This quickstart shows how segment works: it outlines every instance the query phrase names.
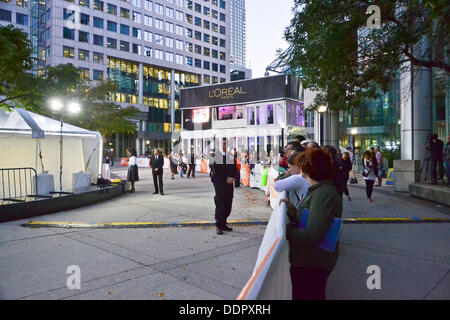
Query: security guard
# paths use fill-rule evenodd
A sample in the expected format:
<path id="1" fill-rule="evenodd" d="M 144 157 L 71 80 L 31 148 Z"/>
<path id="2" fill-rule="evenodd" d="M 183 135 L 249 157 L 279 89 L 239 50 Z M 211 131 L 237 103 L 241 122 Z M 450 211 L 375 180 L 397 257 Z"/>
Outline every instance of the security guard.
<path id="1" fill-rule="evenodd" d="M 223 231 L 232 231 L 232 229 L 226 225 L 226 221 L 231 212 L 234 189 L 234 184 L 237 179 L 239 174 L 233 155 L 227 152 L 227 138 L 222 138 L 222 148 L 223 149 L 211 154 L 210 165 L 211 171 L 210 175 L 215 191 L 215 195 L 214 199 L 216 208 L 215 210 L 216 228 L 217 234 L 223 234 Z"/>

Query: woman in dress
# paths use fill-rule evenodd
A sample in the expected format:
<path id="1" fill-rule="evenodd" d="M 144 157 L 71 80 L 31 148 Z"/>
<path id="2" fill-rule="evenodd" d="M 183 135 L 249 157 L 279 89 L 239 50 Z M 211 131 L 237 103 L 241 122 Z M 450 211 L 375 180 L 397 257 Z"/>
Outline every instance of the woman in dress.
<path id="1" fill-rule="evenodd" d="M 131 193 L 135 193 L 135 181 L 139 181 L 138 171 L 137 160 L 137 155 L 135 150 L 133 149 L 128 149 L 127 152 L 128 158 L 129 156 L 128 167 L 127 179 L 131 184 Z"/>

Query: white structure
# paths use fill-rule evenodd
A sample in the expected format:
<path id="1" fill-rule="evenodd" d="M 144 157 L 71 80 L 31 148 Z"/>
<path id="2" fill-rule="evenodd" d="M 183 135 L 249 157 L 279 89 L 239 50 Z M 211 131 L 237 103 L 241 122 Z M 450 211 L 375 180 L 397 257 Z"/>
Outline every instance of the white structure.
<path id="1" fill-rule="evenodd" d="M 291 76 L 280 75 L 271 77 L 239 81 L 213 86 L 183 89 L 181 93 L 181 107 L 183 114 L 183 125 L 181 135 L 183 153 L 208 154 L 214 145 L 218 149 L 220 138 L 227 137 L 231 148 L 236 148 L 238 152 L 250 151 L 250 161 L 260 160 L 262 156 L 272 151 L 277 154 L 280 146 L 284 146 L 288 140 L 292 139 L 297 135 L 307 136 L 307 132 L 312 132 L 313 128 L 308 128 L 308 122 L 312 117 L 312 113 L 304 108 L 303 99 L 303 88 L 300 80 Z M 252 154 L 258 158 L 252 159 Z"/>
<path id="2" fill-rule="evenodd" d="M 0 109 L 0 164 L 0 168 L 19 168 L 32 167 L 40 174 L 45 171 L 54 176 L 55 188 L 59 191 L 60 157 L 60 121 L 20 109 L 13 109 L 10 113 Z M 62 163 L 63 167 L 62 184 L 62 190 L 67 191 L 72 189 L 73 173 L 90 172 L 91 183 L 97 183 L 97 176 L 101 173 L 103 140 L 100 133 L 87 130 L 64 123 L 62 128 L 63 138 L 63 152 Z M 43 170 L 39 156 L 40 152 L 42 156 Z"/>

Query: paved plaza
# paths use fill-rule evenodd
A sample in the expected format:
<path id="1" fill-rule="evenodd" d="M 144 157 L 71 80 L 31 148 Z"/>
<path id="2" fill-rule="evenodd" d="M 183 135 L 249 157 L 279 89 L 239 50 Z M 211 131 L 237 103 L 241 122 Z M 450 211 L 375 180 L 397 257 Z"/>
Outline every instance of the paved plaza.
<path id="1" fill-rule="evenodd" d="M 0 224 L 0 299 L 181 299 L 201 300 L 220 299 L 235 299 L 251 275 L 265 229 L 265 225 L 235 226 L 234 231 L 217 236 L 213 227 L 96 229 L 92 228 L 26 228 L 20 225 L 30 221 L 83 222 L 87 223 L 136 222 L 173 222 L 214 221 L 213 187 L 207 175 L 197 173 L 196 179 L 171 179 L 166 172 L 164 179 L 164 196 L 153 194 L 151 170 L 140 169 L 141 181 L 136 184 L 136 193 L 128 194 L 110 201 L 79 209 Z M 411 224 L 345 224 L 342 231 L 339 261 L 329 280 L 327 290 L 328 299 L 450 299 L 450 256 L 449 223 L 415 223 Z M 450 218 L 450 208 L 414 198 L 407 194 L 393 194 L 391 187 L 375 188 L 373 204 L 366 201 L 363 184 L 349 187 L 353 202 L 344 201 L 344 218 L 391 217 Z M 231 220 L 254 220 L 269 219 L 272 210 L 264 205 L 264 192 L 244 187 L 236 190 Z M 79 265 L 81 273 L 81 289 L 69 290 L 66 285 L 67 266 Z M 375 264 L 381 268 L 381 290 L 367 289 L 367 267 Z M 125 178 L 126 169 L 113 167 L 113 175 Z"/>

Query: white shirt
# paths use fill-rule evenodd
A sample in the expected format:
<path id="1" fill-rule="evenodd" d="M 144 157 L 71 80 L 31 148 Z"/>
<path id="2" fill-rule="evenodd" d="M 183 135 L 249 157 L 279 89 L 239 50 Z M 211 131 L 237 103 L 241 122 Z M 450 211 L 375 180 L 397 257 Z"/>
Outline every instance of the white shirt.
<path id="1" fill-rule="evenodd" d="M 296 174 L 284 179 L 276 181 L 274 185 L 274 189 L 278 192 L 282 192 L 285 191 L 289 192 L 289 196 L 290 200 L 297 208 L 301 201 L 305 197 L 310 186 L 306 179 L 300 174 Z"/>
<path id="2" fill-rule="evenodd" d="M 137 164 L 137 158 L 134 156 L 133 156 L 129 158 L 129 166 L 132 166 Z"/>

